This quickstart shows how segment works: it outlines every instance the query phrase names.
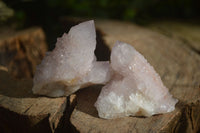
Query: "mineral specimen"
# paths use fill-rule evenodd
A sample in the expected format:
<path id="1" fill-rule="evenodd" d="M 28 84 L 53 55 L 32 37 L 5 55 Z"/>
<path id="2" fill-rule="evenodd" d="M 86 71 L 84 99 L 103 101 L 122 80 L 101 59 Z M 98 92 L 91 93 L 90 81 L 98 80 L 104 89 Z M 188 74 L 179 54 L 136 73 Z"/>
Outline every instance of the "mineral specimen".
<path id="1" fill-rule="evenodd" d="M 117 42 L 113 48 L 111 54 L 111 65 L 108 61 L 102 62 L 96 61 L 96 56 L 93 54 L 96 46 L 96 36 L 94 22 L 92 21 L 87 21 L 71 28 L 68 34 L 63 34 L 63 36 L 57 40 L 56 47 L 52 52 L 48 52 L 40 65 L 37 67 L 34 79 L 33 93 L 37 94 L 50 96 L 52 97 L 67 96 L 73 93 L 79 89 L 94 84 L 106 84 L 102 89 L 95 105 L 101 118 L 109 119 L 133 115 L 134 116 L 150 116 L 156 114 L 169 112 L 173 111 L 178 100 L 174 99 L 162 82 L 161 79 L 154 69 L 141 54 L 128 44 L 121 42 Z"/>
<path id="2" fill-rule="evenodd" d="M 34 94 L 46 95 L 52 97 L 67 96 L 81 88 L 85 87 L 92 84 L 104 84 L 108 81 L 110 77 L 109 62 L 100 62 L 96 61 L 96 55 L 95 57 L 94 52 L 96 45 L 96 35 L 94 23 L 93 21 L 87 21 L 80 24 L 71 28 L 68 34 L 64 33 L 62 37 L 57 39 L 56 48 L 51 52 L 47 52 L 47 53 L 41 64 L 37 67 L 34 78 L 34 85 L 32 90 Z"/>
<path id="3" fill-rule="evenodd" d="M 98 111 L 99 116 L 102 118 L 108 119 L 121 117 L 133 115 L 131 116 L 150 116 L 155 114 L 171 112 L 175 109 L 175 105 L 178 100 L 174 99 L 162 82 L 161 79 L 154 69 L 140 53 L 136 51 L 133 47 L 128 44 L 121 42 L 117 42 L 113 48 L 111 54 L 111 68 L 114 74 L 111 78 L 110 82 L 103 87 L 95 105 Z"/>

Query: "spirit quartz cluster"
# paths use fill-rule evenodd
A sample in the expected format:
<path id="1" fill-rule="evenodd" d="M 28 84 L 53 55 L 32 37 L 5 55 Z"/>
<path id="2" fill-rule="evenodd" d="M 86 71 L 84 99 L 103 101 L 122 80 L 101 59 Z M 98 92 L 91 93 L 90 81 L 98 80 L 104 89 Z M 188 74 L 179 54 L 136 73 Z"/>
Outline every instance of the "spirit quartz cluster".
<path id="1" fill-rule="evenodd" d="M 35 75 L 34 80 L 33 93 L 42 95 L 46 95 L 52 97 L 67 96 L 73 93 L 79 89 L 94 84 L 105 84 L 109 79 L 110 75 L 109 62 L 107 61 L 96 61 L 96 56 L 94 55 L 94 51 L 96 47 L 96 35 L 94 23 L 93 21 L 87 21 L 89 22 L 84 22 L 78 25 L 71 28 L 68 34 L 64 33 L 62 37 L 57 39 L 56 48 L 51 52 L 47 52 L 47 53 L 41 64 L 37 66 Z"/>
<path id="2" fill-rule="evenodd" d="M 156 114 L 169 112 L 173 111 L 178 100 L 174 99 L 162 82 L 159 75 L 155 71 L 153 67 L 149 64 L 145 58 L 130 45 L 122 42 L 117 42 L 111 52 L 111 62 L 107 61 L 96 61 L 96 56 L 93 54 L 96 46 L 96 36 L 94 22 L 92 21 L 87 21 L 75 26 L 71 28 L 68 34 L 65 34 L 57 40 L 56 47 L 52 52 L 48 52 L 40 65 L 37 67 L 34 79 L 33 93 L 52 97 L 67 96 L 75 92 L 79 89 L 95 84 L 105 84 L 95 104 L 99 115 L 99 117 L 107 119 L 129 116 L 150 116 Z"/>

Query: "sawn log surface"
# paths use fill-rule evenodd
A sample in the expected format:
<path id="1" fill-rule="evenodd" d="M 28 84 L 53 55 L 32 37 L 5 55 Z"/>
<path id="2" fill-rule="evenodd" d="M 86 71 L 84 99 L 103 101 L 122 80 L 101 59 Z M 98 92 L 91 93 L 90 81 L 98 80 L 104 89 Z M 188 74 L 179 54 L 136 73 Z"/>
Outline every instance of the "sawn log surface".
<path id="1" fill-rule="evenodd" d="M 167 22 L 151 24 L 146 26 L 139 26 L 132 23 L 109 20 L 95 20 L 96 27 L 101 34 L 101 36 L 97 36 L 97 41 L 100 37 L 101 42 L 98 42 L 98 48 L 105 47 L 111 49 L 117 40 L 131 44 L 143 55 L 159 74 L 172 95 L 179 100 L 175 110 L 171 113 L 161 114 L 146 118 L 144 117 L 127 117 L 109 120 L 102 119 L 98 117 L 98 113 L 94 106 L 94 104 L 101 90 L 102 86 L 94 86 L 82 89 L 69 97 L 51 98 L 33 95 L 31 90 L 32 86 L 32 79 L 19 80 L 11 78 L 5 68 L 1 66 L 0 73 L 0 132 L 15 132 L 19 131 L 24 132 L 71 132 L 94 133 L 128 133 L 132 132 L 143 133 L 165 133 L 163 132 L 182 133 L 193 133 L 200 132 L 200 51 L 200 26 L 190 25 L 182 23 Z M 102 48 L 97 55 L 98 56 L 104 55 L 104 51 Z"/>

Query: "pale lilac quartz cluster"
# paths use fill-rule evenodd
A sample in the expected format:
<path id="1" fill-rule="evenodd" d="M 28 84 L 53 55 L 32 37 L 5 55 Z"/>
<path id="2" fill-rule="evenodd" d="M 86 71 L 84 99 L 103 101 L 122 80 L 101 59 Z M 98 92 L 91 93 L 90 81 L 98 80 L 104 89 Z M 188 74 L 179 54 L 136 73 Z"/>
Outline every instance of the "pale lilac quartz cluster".
<path id="1" fill-rule="evenodd" d="M 134 49 L 131 45 L 121 42 L 117 42 L 112 49 L 111 56 L 111 68 L 114 74 L 108 84 L 103 87 L 95 105 L 98 111 L 99 116 L 102 118 L 108 119 L 121 117 L 128 116 L 150 116 L 155 114 L 171 112 L 175 109 L 175 105 L 178 100 L 174 99 L 162 82 L 161 79 L 154 69 L 141 54 Z"/>
<path id="2" fill-rule="evenodd" d="M 75 26 L 71 28 L 68 34 L 64 34 L 61 38 L 58 38 L 55 49 L 51 52 L 47 53 L 41 64 L 37 67 L 34 79 L 33 93 L 35 94 L 46 95 L 52 97 L 67 96 L 75 92 L 79 89 L 94 84 L 106 84 L 103 88 L 95 104 L 99 115 L 99 117 L 107 119 L 129 116 L 150 116 L 156 114 L 169 112 L 173 111 L 178 100 L 174 99 L 162 82 L 159 76 L 145 58 L 130 45 L 122 42 L 117 42 L 111 52 L 111 63 L 107 61 L 100 62 L 96 61 L 96 57 L 94 53 L 96 46 L 96 35 L 94 23 L 93 21 L 87 21 Z"/>
<path id="3" fill-rule="evenodd" d="M 34 78 L 34 85 L 32 90 L 34 94 L 46 95 L 52 97 L 67 96 L 81 88 L 88 86 L 92 84 L 105 84 L 109 80 L 110 76 L 109 67 L 109 61 L 104 62 L 100 62 L 96 61 L 96 57 L 94 53 L 96 46 L 96 34 L 95 30 L 94 21 L 88 21 L 79 24 L 71 28 L 68 34 L 64 33 L 62 37 L 57 39 L 56 47 L 52 52 L 48 52 L 40 65 L 37 66 L 36 72 Z"/>

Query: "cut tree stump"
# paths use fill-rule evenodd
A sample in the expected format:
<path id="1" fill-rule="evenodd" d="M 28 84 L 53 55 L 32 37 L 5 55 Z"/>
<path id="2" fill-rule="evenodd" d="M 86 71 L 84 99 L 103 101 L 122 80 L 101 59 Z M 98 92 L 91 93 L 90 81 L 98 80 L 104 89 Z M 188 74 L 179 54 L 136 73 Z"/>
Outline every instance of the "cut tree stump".
<path id="1" fill-rule="evenodd" d="M 141 53 L 145 56 L 150 63 L 160 75 L 164 83 L 169 89 L 172 95 L 179 100 L 175 110 L 173 112 L 160 115 L 156 115 L 148 118 L 134 117 L 127 117 L 109 120 L 99 118 L 97 111 L 94 106 L 94 104 L 100 92 L 101 87 L 92 87 L 80 90 L 77 94 L 77 104 L 71 116 L 70 121 L 74 127 L 75 131 L 86 133 L 88 132 L 93 133 L 105 132 L 108 133 L 124 133 L 135 132 L 139 133 L 156 132 L 160 133 L 177 132 L 184 133 L 182 132 L 193 133 L 200 132 L 200 87 L 199 89 L 200 81 L 200 57 L 199 53 L 192 49 L 179 38 L 173 38 L 145 28 L 126 22 L 122 22 L 107 20 L 98 20 L 94 22 L 99 30 L 100 29 L 105 35 L 103 38 L 108 47 L 111 49 L 117 40 L 131 44 Z M 200 47 L 200 42 L 196 41 L 194 47 Z M 182 36 L 186 41 L 190 38 Z M 200 39 L 200 30 L 198 30 L 198 36 Z M 194 31 L 191 28 L 190 31 Z"/>
<path id="2" fill-rule="evenodd" d="M 59 131 L 63 131 L 61 126 L 65 126 L 65 130 L 70 130 L 69 123 L 62 121 L 65 120 L 64 117 L 68 117 L 73 108 L 69 108 L 74 106 L 74 102 L 75 95 L 71 95 L 70 97 L 51 98 L 40 96 L 33 95 L 32 90 L 32 80 L 28 79 L 20 80 L 11 78 L 7 72 L 5 67 L 0 67 L 0 133 L 16 133 L 14 132 L 26 133 L 31 132 L 36 133 L 47 133 Z M 63 123 L 66 125 L 62 125 Z"/>
<path id="3" fill-rule="evenodd" d="M 96 20 L 95 23 L 98 29 L 97 38 L 97 58 L 101 60 L 105 60 L 104 54 L 109 55 L 108 47 L 111 49 L 117 40 L 126 42 L 132 45 L 141 53 L 145 56 L 150 63 L 160 75 L 164 83 L 169 89 L 172 95 L 179 100 L 175 110 L 170 113 L 155 115 L 147 118 L 143 117 L 127 117 L 108 120 L 99 118 L 98 113 L 94 105 L 102 87 L 101 85 L 93 86 L 79 90 L 79 91 L 69 97 L 51 98 L 43 96 L 37 96 L 32 94 L 32 79 L 27 79 L 21 80 L 11 78 L 5 67 L 0 67 L 0 132 L 4 133 L 15 132 L 66 132 L 97 133 L 101 132 L 112 133 L 126 133 L 130 132 L 147 133 L 145 132 L 160 133 L 168 132 L 193 133 L 200 132 L 200 58 L 199 49 L 200 41 L 196 38 L 200 38 L 200 30 L 196 30 L 198 26 L 191 26 L 191 28 L 195 27 L 195 31 L 182 25 L 184 29 L 183 33 L 172 27 L 167 29 L 166 27 L 171 25 L 160 24 L 162 28 L 162 31 L 158 25 L 150 25 L 143 27 L 131 23 L 108 20 Z M 81 19 L 73 19 L 72 21 L 75 25 Z M 191 34 L 188 32 L 195 32 L 197 34 Z M 186 32 L 190 36 L 185 36 Z M 5 46 L 0 43 L 0 46 Z M 6 55 L 7 51 L 3 53 Z M 28 69 L 32 72 L 32 69 Z M 22 69 L 17 69 L 18 71 Z"/>
<path id="4" fill-rule="evenodd" d="M 160 22 L 155 22 L 151 24 L 148 25 L 149 28 L 167 36 L 171 38 L 177 39 L 183 42 L 183 44 L 185 44 L 191 49 L 194 51 L 195 51 L 200 54 L 200 26 L 194 23 L 184 23 L 168 21 L 162 21 Z"/>
<path id="5" fill-rule="evenodd" d="M 32 80 L 18 80 L 10 78 L 7 71 L 1 69 L 0 72 L 0 131 L 1 133 L 24 132 L 53 132 L 57 126 L 62 116 L 64 111 L 67 104 L 67 100 L 65 97 L 59 98 L 54 98 L 40 97 L 33 95 L 31 90 L 32 88 Z"/>
<path id="6" fill-rule="evenodd" d="M 14 31 L 8 28 L 1 29 L 0 36 L 0 133 L 27 132 L 54 132 L 62 129 L 62 122 L 64 117 L 72 109 L 66 107 L 71 106 L 68 98 L 64 97 L 58 98 L 51 98 L 33 95 L 32 92 L 32 77 L 36 67 L 41 61 L 47 49 L 47 47 L 45 39 L 45 35 L 42 29 L 35 27 L 20 31 Z M 23 78 L 28 78 L 30 79 L 18 80 Z"/>
<path id="7" fill-rule="evenodd" d="M 39 64 L 44 56 L 45 52 L 47 51 L 47 47 L 44 33 L 42 29 L 37 27 L 33 27 L 35 28 L 30 28 L 25 30 L 19 31 L 14 31 L 8 28 L 2 28 L 0 32 L 0 65 L 2 65 L 8 68 L 10 74 L 14 77 L 19 79 L 20 78 L 32 78 L 37 64 Z"/>

